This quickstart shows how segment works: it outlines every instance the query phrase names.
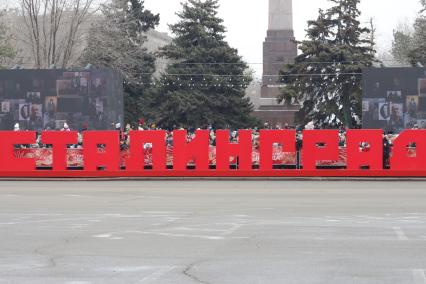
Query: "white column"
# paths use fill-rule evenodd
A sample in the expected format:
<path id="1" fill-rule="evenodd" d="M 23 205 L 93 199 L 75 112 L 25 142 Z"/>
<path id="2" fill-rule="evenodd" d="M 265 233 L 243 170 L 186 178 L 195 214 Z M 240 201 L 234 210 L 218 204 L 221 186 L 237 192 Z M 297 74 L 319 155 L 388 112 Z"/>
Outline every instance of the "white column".
<path id="1" fill-rule="evenodd" d="M 292 0 L 269 0 L 269 30 L 293 30 L 293 17 L 292 4 Z"/>

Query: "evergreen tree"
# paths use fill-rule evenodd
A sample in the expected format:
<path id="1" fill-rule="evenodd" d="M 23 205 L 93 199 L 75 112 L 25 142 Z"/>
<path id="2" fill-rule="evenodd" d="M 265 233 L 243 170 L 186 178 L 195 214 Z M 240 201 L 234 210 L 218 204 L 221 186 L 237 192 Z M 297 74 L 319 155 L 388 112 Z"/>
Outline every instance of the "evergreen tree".
<path id="1" fill-rule="evenodd" d="M 399 63 L 405 66 L 410 64 L 410 58 L 409 58 L 411 50 L 413 50 L 414 46 L 414 42 L 412 34 L 409 29 L 410 28 L 406 27 L 400 27 L 393 32 L 393 37 L 391 53 L 394 59 Z"/>
<path id="2" fill-rule="evenodd" d="M 415 22 L 414 27 L 414 32 L 412 42 L 413 40 L 413 47 L 408 54 L 409 62 L 414 66 L 422 65 L 426 67 L 426 0 L 421 0 L 422 9 L 419 14 Z"/>
<path id="3" fill-rule="evenodd" d="M 394 38 L 392 44 L 392 48 L 391 52 L 395 60 L 404 65 L 410 64 L 414 66 L 419 66 L 421 65 L 426 66 L 426 0 L 419 0 L 422 8 L 418 16 L 415 21 L 413 28 L 408 27 L 404 26 L 399 27 L 394 33 Z"/>
<path id="4" fill-rule="evenodd" d="M 152 80 L 152 76 L 155 71 L 155 57 L 152 53 L 148 52 L 144 45 L 147 39 L 145 32 L 156 27 L 159 23 L 159 15 L 154 15 L 151 11 L 144 9 L 144 0 L 112 0 L 111 3 L 102 7 L 102 19 L 91 27 L 88 43 L 81 60 L 82 65 L 91 64 L 98 67 L 109 67 L 119 71 L 123 75 L 124 81 L 124 92 L 125 120 L 128 122 L 135 122 L 149 111 L 145 108 L 149 103 L 152 93 L 148 86 L 149 86 Z"/>
<path id="5" fill-rule="evenodd" d="M 284 101 L 301 104 L 301 108 L 296 117 L 297 122 L 306 124 L 312 120 L 318 127 L 325 127 L 336 126 L 341 123 L 350 128 L 355 127 L 361 116 L 361 103 L 362 99 L 361 82 L 362 78 L 361 74 L 363 67 L 370 67 L 375 61 L 375 51 L 373 47 L 371 32 L 368 28 L 361 27 L 359 20 L 360 12 L 358 8 L 359 0 L 328 0 L 335 4 L 327 11 L 320 10 L 317 20 L 308 22 L 307 39 L 298 43 L 301 54 L 296 57 L 294 64 L 286 65 L 281 72 L 282 81 L 285 86 L 279 99 L 280 102 Z"/>
<path id="6" fill-rule="evenodd" d="M 0 68 L 2 67 L 9 61 L 15 57 L 16 53 L 13 47 L 10 42 L 10 37 L 8 33 L 8 30 L 5 24 L 1 23 L 1 18 L 0 20 Z M 0 11 L 0 19 L 2 15 Z"/>
<path id="7" fill-rule="evenodd" d="M 157 120 L 160 126 L 171 128 L 176 127 L 201 127 L 211 124 L 217 128 L 232 127 L 236 128 L 253 127 L 258 121 L 250 116 L 252 105 L 248 99 L 244 97 L 246 88 L 251 81 L 251 76 L 245 71 L 249 68 L 239 55 L 237 50 L 229 46 L 225 39 L 225 28 L 222 20 L 217 16 L 218 0 L 188 0 L 183 6 L 182 11 L 177 14 L 180 19 L 178 23 L 170 26 L 171 30 L 175 37 L 172 43 L 161 50 L 160 55 L 171 61 L 158 83 L 160 86 L 156 98 Z"/>

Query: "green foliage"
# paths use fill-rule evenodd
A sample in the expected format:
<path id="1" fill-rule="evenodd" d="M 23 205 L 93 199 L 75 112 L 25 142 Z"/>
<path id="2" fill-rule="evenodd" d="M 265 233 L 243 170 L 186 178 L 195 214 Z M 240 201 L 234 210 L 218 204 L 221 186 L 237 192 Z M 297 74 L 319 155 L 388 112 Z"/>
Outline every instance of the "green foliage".
<path id="1" fill-rule="evenodd" d="M 394 36 L 392 48 L 391 52 L 394 58 L 399 62 L 405 65 L 412 64 L 410 65 L 417 66 L 421 65 L 426 66 L 426 0 L 419 0 L 422 7 L 421 11 L 416 19 L 413 27 L 413 31 L 407 27 L 400 28 L 396 31 L 394 31 Z"/>
<path id="2" fill-rule="evenodd" d="M 210 124 L 218 128 L 230 127 L 237 128 L 251 127 L 257 125 L 257 120 L 249 116 L 253 109 L 249 99 L 245 98 L 245 90 L 252 79 L 247 72 L 248 66 L 238 54 L 237 50 L 229 46 L 225 39 L 226 30 L 221 19 L 217 16 L 218 0 L 190 0 L 182 4 L 182 11 L 178 13 L 179 22 L 170 26 L 172 32 L 175 36 L 173 42 L 162 49 L 160 55 L 171 61 L 158 83 L 162 87 L 158 87 L 155 105 L 156 113 L 154 114 L 159 125 L 166 128 L 179 127 L 202 127 Z"/>
<path id="3" fill-rule="evenodd" d="M 391 53 L 394 59 L 398 62 L 403 65 L 410 65 L 410 58 L 409 58 L 411 50 L 413 50 L 414 46 L 414 42 L 413 35 L 407 27 L 401 27 L 393 32 L 393 37 Z"/>
<path id="4" fill-rule="evenodd" d="M 147 39 L 144 33 L 151 29 L 154 29 L 159 23 L 159 15 L 154 15 L 151 11 L 144 9 L 144 0 L 113 0 L 111 3 L 102 7 L 102 12 L 103 18 L 91 27 L 88 45 L 83 54 L 81 61 L 82 65 L 90 64 L 100 67 L 109 67 L 119 71 L 123 75 L 124 81 L 124 90 L 125 120 L 128 122 L 136 122 L 140 118 L 145 116 L 149 111 L 148 107 L 152 92 L 148 86 L 152 80 L 152 76 L 155 71 L 155 57 L 152 53 L 148 52 L 144 45 Z"/>
<path id="5" fill-rule="evenodd" d="M 422 9 L 419 14 L 415 22 L 414 27 L 413 42 L 413 46 L 410 50 L 408 56 L 410 63 L 414 66 L 421 64 L 421 65 L 426 66 L 426 0 L 421 0 Z"/>
<path id="6" fill-rule="evenodd" d="M 10 36 L 9 36 L 7 27 L 2 23 L 0 21 L 0 68 L 3 68 L 5 64 L 16 56 L 16 52 L 10 42 Z M 1 17 L 2 16 L 0 12 L 0 19 Z"/>
<path id="7" fill-rule="evenodd" d="M 375 61 L 374 39 L 369 29 L 361 27 L 359 20 L 360 12 L 358 8 L 359 0 L 329 0 L 335 4 L 327 11 L 320 10 L 317 20 L 308 22 L 307 39 L 297 43 L 301 53 L 295 60 L 295 64 L 286 65 L 281 72 L 283 82 L 285 86 L 278 101 L 289 103 L 299 103 L 301 108 L 296 117 L 297 122 L 305 124 L 312 121 L 319 127 L 336 126 L 341 123 L 350 128 L 355 127 L 357 119 L 361 117 L 361 74 L 363 67 L 370 67 Z"/>

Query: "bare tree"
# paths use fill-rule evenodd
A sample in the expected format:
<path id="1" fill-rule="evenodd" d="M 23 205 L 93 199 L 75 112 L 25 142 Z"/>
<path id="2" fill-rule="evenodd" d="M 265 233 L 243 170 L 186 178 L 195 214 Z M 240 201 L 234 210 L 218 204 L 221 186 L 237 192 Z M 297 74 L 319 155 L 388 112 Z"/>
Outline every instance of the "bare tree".
<path id="1" fill-rule="evenodd" d="M 64 68 L 68 67 L 72 63 L 71 61 L 79 38 L 79 31 L 84 23 L 93 12 L 92 8 L 94 0 L 20 0 L 20 11 L 24 21 L 25 29 L 25 33 L 21 39 L 23 43 L 29 46 L 33 55 L 34 65 L 37 68 L 47 68 L 53 65 Z"/>

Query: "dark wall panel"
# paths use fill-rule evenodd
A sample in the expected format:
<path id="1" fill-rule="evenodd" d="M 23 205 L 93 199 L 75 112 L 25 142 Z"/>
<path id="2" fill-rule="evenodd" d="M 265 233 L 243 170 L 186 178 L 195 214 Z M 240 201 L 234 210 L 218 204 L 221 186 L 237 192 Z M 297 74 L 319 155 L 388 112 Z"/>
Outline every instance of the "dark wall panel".
<path id="1" fill-rule="evenodd" d="M 61 129 L 66 121 L 72 129 L 77 130 L 84 128 L 95 130 L 113 129 L 115 123 L 123 123 L 123 101 L 122 78 L 118 73 L 108 69 L 99 69 L 95 70 L 4 70 L 0 70 L 0 130 L 12 130 L 15 123 L 20 123 L 21 129 L 36 130 L 48 130 Z"/>
<path id="2" fill-rule="evenodd" d="M 370 129 L 376 128 L 388 131 L 400 132 L 404 129 L 410 129 L 415 126 L 426 129 L 426 68 L 366 68 L 363 73 L 363 103 L 362 107 L 363 115 L 363 128 Z"/>

